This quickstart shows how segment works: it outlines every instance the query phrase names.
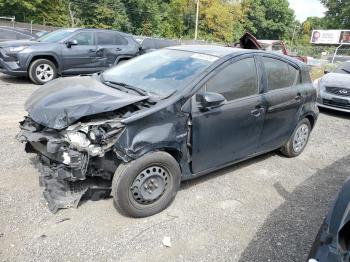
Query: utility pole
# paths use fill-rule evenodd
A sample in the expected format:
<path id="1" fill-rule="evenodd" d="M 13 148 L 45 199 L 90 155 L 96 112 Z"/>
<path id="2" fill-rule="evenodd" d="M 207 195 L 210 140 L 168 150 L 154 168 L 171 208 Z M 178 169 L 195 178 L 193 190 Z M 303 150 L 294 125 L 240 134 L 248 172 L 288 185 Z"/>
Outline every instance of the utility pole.
<path id="1" fill-rule="evenodd" d="M 196 18 L 195 33 L 195 40 L 197 40 L 198 34 L 198 25 L 199 9 L 199 4 L 200 0 L 196 0 Z"/>

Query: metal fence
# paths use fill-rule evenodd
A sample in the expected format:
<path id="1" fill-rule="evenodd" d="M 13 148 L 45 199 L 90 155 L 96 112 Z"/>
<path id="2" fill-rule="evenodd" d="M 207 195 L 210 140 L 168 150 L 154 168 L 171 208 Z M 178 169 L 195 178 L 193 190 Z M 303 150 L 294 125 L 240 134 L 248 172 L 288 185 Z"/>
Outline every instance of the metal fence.
<path id="1" fill-rule="evenodd" d="M 46 31 L 50 32 L 55 30 L 59 29 L 59 27 L 49 26 L 30 23 L 17 22 L 13 20 L 14 21 L 1 20 L 0 18 L 0 26 L 4 26 L 16 28 L 23 29 L 27 30 L 31 32 Z"/>
<path id="2" fill-rule="evenodd" d="M 311 59 L 316 59 L 333 64 L 350 60 L 350 45 L 327 46 L 326 46 L 304 45 L 306 46 L 293 46 L 289 47 L 289 50 L 294 54 L 301 56 L 305 56 L 310 58 Z"/>

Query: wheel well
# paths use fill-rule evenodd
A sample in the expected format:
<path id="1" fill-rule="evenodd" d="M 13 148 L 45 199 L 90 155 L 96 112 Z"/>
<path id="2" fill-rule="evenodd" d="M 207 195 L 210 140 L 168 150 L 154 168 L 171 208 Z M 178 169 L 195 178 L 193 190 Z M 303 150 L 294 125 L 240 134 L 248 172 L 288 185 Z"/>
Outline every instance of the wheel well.
<path id="1" fill-rule="evenodd" d="M 309 120 L 311 127 L 311 129 L 313 129 L 315 122 L 315 120 L 313 116 L 311 115 L 306 115 L 305 118 Z"/>
<path id="2" fill-rule="evenodd" d="M 58 62 L 57 61 L 53 56 L 47 55 L 37 55 L 39 56 L 34 56 L 31 60 L 30 64 L 31 64 L 35 61 L 39 59 L 46 59 L 54 63 L 57 69 L 59 68 Z"/>
<path id="3" fill-rule="evenodd" d="M 123 57 L 119 59 L 118 59 L 116 63 L 116 65 L 120 63 L 121 61 L 125 61 L 130 59 L 132 57 Z"/>
<path id="4" fill-rule="evenodd" d="M 174 157 L 177 162 L 180 163 L 180 161 L 182 157 L 182 153 L 176 149 L 170 148 L 164 148 L 159 150 L 162 151 L 166 152 L 172 156 L 173 157 Z"/>

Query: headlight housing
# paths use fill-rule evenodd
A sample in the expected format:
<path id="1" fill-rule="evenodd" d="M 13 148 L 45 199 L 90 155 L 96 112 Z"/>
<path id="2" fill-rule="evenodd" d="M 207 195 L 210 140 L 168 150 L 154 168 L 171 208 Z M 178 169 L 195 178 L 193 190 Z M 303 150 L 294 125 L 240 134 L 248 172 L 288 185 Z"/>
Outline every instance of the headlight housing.
<path id="1" fill-rule="evenodd" d="M 105 136 L 105 131 L 101 128 L 95 128 L 97 127 L 93 128 L 88 132 L 88 137 L 92 143 L 97 144 L 95 143 L 100 143 L 104 140 Z"/>
<path id="2" fill-rule="evenodd" d="M 85 133 L 80 131 L 69 131 L 71 132 L 67 132 L 66 135 L 67 139 L 71 142 L 71 144 L 77 147 L 83 147 L 81 148 L 87 147 L 90 145 L 90 141 L 87 137 Z"/>
<path id="3" fill-rule="evenodd" d="M 15 53 L 23 51 L 26 47 L 27 49 L 27 46 L 19 46 L 17 47 L 8 47 L 7 50 L 9 53 Z"/>

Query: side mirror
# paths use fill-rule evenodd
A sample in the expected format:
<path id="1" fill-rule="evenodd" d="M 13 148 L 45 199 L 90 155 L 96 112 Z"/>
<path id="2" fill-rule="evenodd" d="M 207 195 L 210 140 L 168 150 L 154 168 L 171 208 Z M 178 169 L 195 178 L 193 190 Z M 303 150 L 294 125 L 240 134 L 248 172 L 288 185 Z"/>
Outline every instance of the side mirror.
<path id="1" fill-rule="evenodd" d="M 200 93 L 196 95 L 196 103 L 197 101 L 200 106 L 200 109 L 205 110 L 218 107 L 224 105 L 226 101 L 225 97 L 222 95 L 218 93 L 210 92 L 203 92 L 205 93 Z"/>
<path id="2" fill-rule="evenodd" d="M 78 45 L 78 44 L 77 40 L 70 40 L 66 42 L 66 46 L 69 48 L 71 48 L 71 46 Z"/>
<path id="3" fill-rule="evenodd" d="M 329 69 L 325 69 L 324 72 L 324 74 L 326 74 L 330 73 L 330 70 Z"/>

